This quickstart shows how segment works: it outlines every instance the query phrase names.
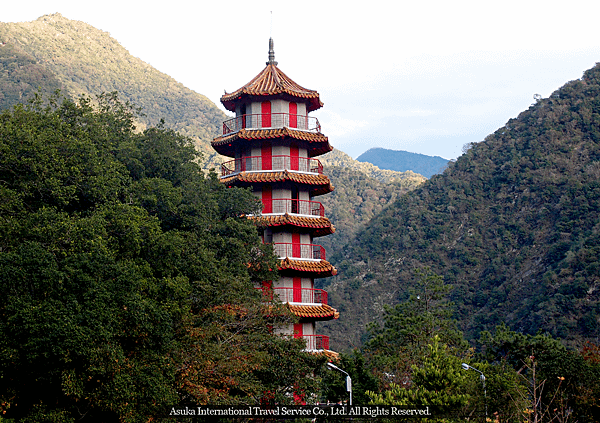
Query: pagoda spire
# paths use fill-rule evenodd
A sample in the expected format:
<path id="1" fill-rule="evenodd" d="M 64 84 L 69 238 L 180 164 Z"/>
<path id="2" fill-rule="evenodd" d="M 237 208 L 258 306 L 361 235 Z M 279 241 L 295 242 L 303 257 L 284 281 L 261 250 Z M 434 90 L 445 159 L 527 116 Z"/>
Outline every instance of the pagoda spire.
<path id="1" fill-rule="evenodd" d="M 270 38 L 269 41 L 269 56 L 268 54 L 269 61 L 265 64 L 270 65 L 272 65 L 270 64 L 277 66 L 278 62 L 276 60 L 275 62 L 274 43 L 272 38 Z"/>

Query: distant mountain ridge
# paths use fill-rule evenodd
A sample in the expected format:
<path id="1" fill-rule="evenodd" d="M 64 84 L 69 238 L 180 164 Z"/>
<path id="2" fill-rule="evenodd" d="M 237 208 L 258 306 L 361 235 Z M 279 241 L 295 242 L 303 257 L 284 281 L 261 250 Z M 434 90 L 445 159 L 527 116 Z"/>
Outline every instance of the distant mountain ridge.
<path id="1" fill-rule="evenodd" d="M 369 162 L 382 169 L 404 172 L 411 171 L 429 178 L 436 174 L 440 174 L 448 166 L 449 160 L 438 156 L 431 156 L 399 150 L 395 150 L 380 148 L 371 148 L 359 156 L 356 160 L 360 162 Z"/>

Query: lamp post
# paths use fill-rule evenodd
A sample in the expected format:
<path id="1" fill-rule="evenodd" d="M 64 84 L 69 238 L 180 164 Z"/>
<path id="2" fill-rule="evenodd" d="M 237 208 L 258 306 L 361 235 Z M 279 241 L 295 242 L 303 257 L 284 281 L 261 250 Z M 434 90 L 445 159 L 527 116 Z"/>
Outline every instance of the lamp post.
<path id="1" fill-rule="evenodd" d="M 339 371 L 340 372 L 346 375 L 346 386 L 347 390 L 349 393 L 349 405 L 352 406 L 352 384 L 350 375 L 346 372 L 333 364 L 334 363 L 328 362 L 327 365 L 330 369 Z"/>
<path id="2" fill-rule="evenodd" d="M 487 421 L 488 412 L 487 407 L 487 397 L 485 381 L 486 379 L 483 373 L 479 370 L 465 363 L 462 363 L 462 368 L 465 370 L 473 370 L 479 373 L 480 375 L 480 379 L 482 383 L 484 392 L 485 415 L 486 420 Z"/>

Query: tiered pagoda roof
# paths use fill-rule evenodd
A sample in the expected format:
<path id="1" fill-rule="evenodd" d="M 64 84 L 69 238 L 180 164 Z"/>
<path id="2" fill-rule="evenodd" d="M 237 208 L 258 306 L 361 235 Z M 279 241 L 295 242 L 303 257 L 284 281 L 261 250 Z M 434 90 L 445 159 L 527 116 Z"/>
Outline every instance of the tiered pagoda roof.
<path id="1" fill-rule="evenodd" d="M 329 144 L 328 137 L 319 132 L 313 132 L 291 129 L 288 127 L 281 128 L 261 129 L 242 128 L 238 131 L 232 133 L 217 137 L 211 142 L 212 147 L 220 154 L 230 157 L 235 157 L 235 150 L 234 146 L 236 142 L 243 141 L 262 140 L 280 138 L 289 138 L 308 142 L 308 152 L 310 157 L 318 156 L 333 150 L 333 147 Z"/>
<path id="2" fill-rule="evenodd" d="M 335 189 L 327 176 L 322 174 L 311 174 L 301 173 L 286 170 L 282 171 L 271 171 L 241 172 L 221 179 L 221 182 L 228 185 L 235 184 L 246 184 L 267 183 L 284 182 L 289 181 L 300 184 L 308 185 L 312 185 L 311 195 L 315 196 L 331 192 Z"/>
<path id="3" fill-rule="evenodd" d="M 314 237 L 318 237 L 332 234 L 335 232 L 335 228 L 328 218 L 322 217 L 312 217 L 298 216 L 286 213 L 282 215 L 264 215 L 256 217 L 252 217 L 259 226 L 292 226 L 312 229 L 312 233 Z"/>
<path id="4" fill-rule="evenodd" d="M 315 305 L 288 304 L 290 311 L 295 315 L 301 318 L 318 319 L 339 319 L 339 312 L 335 309 L 327 304 Z"/>
<path id="5" fill-rule="evenodd" d="M 315 278 L 323 278 L 336 275 L 338 270 L 326 260 L 313 261 L 295 260 L 287 257 L 279 261 L 279 270 L 283 272 L 288 271 L 305 272 L 312 273 Z"/>
<path id="6" fill-rule="evenodd" d="M 231 111 L 235 111 L 236 102 L 243 97 L 256 97 L 263 98 L 267 96 L 277 96 L 280 98 L 287 98 L 291 101 L 298 99 L 307 100 L 307 107 L 309 112 L 316 110 L 323 106 L 317 91 L 304 88 L 295 82 L 279 69 L 276 62 L 270 60 L 265 68 L 254 78 L 249 82 L 237 90 L 231 93 L 226 93 L 221 97 L 221 101 L 227 110 Z"/>

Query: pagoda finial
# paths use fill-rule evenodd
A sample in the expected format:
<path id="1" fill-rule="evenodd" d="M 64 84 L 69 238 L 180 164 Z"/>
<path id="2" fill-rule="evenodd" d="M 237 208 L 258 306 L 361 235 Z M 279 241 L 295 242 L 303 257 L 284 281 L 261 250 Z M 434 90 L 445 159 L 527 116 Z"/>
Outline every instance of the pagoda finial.
<path id="1" fill-rule="evenodd" d="M 279 63 L 276 61 L 275 60 L 274 45 L 273 40 L 271 37 L 269 40 L 269 61 L 265 64 L 269 65 L 272 64 L 276 66 Z"/>

